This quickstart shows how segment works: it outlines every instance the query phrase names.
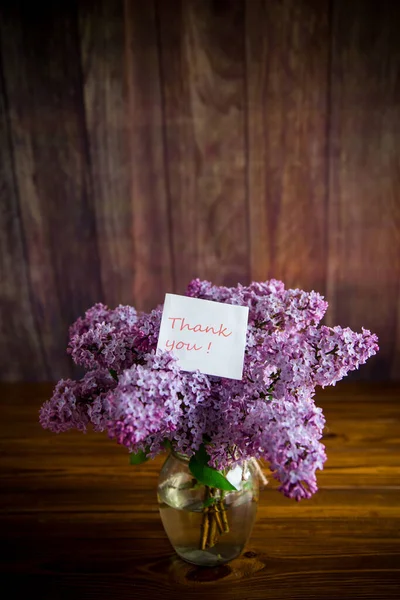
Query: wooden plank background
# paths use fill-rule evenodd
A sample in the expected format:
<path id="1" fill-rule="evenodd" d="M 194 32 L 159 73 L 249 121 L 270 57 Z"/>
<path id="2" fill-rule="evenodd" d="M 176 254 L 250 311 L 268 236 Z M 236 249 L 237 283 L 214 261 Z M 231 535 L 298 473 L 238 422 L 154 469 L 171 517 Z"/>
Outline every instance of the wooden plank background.
<path id="1" fill-rule="evenodd" d="M 0 2 L 0 279 L 1 283 L 0 376 L 3 380 L 53 380 L 74 372 L 65 350 L 68 325 L 96 301 L 131 304 L 146 310 L 161 302 L 166 291 L 182 293 L 188 281 L 196 276 L 229 285 L 274 277 L 283 279 L 287 286 L 322 291 L 330 304 L 326 323 L 370 328 L 379 334 L 381 351 L 357 376 L 366 379 L 400 379 L 400 35 L 400 4 L 389 0 L 154 0 L 111 0 L 28 3 Z"/>

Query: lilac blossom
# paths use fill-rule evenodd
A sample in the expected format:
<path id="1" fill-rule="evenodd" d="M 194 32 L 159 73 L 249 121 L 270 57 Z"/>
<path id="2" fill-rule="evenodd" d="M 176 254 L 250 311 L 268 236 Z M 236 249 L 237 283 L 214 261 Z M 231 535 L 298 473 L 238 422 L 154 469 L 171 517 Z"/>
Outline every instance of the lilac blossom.
<path id="1" fill-rule="evenodd" d="M 283 283 L 276 280 L 272 280 L 262 283 L 253 283 L 247 287 L 239 285 L 233 288 L 213 286 L 210 282 L 197 280 L 192 281 L 189 285 L 186 292 L 188 296 L 249 307 L 249 324 L 270 333 L 278 329 L 287 331 L 292 330 L 300 330 L 306 326 L 318 324 L 326 312 L 328 305 L 321 295 L 313 291 L 308 293 L 302 290 L 294 289 L 285 290 Z"/>
<path id="2" fill-rule="evenodd" d="M 333 385 L 347 375 L 349 371 L 358 369 L 360 365 L 365 363 L 369 357 L 378 351 L 377 336 L 369 331 L 363 328 L 361 333 L 354 332 L 349 328 L 344 328 L 337 326 L 332 328 L 324 326 L 319 329 L 313 328 L 308 333 L 307 343 L 312 347 L 315 352 L 315 361 L 313 371 L 313 379 L 315 384 L 324 387 L 328 385 Z"/>
<path id="3" fill-rule="evenodd" d="M 158 336 L 160 328 L 162 313 L 162 307 L 158 307 L 149 313 L 143 313 L 139 315 L 134 327 L 135 347 L 140 351 L 146 353 L 156 349 L 158 340 Z"/>
<path id="4" fill-rule="evenodd" d="M 129 368 L 134 363 L 137 356 L 135 345 L 135 324 L 138 316 L 134 308 L 120 305 L 114 310 L 110 310 L 102 304 L 97 304 L 86 312 L 84 319 L 79 318 L 70 329 L 70 340 L 68 350 L 76 364 L 81 365 L 88 369 L 94 369 L 98 368 L 111 369 L 118 373 L 124 368 Z"/>
<path id="5" fill-rule="evenodd" d="M 106 323 L 113 326 L 119 331 L 124 329 L 133 327 L 137 319 L 137 312 L 133 307 L 129 306 L 120 305 L 116 308 L 111 310 L 105 305 L 101 303 L 96 303 L 93 307 L 86 311 L 84 318 L 79 317 L 76 321 L 70 328 L 69 332 L 71 340 L 76 335 L 81 335 L 98 324 Z"/>
<path id="6" fill-rule="evenodd" d="M 160 356 L 154 354 L 147 356 L 145 365 L 136 364 L 122 373 L 118 383 L 111 396 L 111 401 L 115 408 L 113 419 L 108 424 L 109 437 L 116 438 L 117 442 L 131 449 L 135 449 L 150 436 L 158 434 L 164 437 L 176 429 L 178 420 L 182 413 L 181 403 L 182 397 L 182 386 L 179 368 L 175 359 L 166 353 Z"/>
<path id="7" fill-rule="evenodd" d="M 57 384 L 51 399 L 45 402 L 41 408 L 39 420 L 43 428 L 48 429 L 56 433 L 64 432 L 70 429 L 77 429 L 86 433 L 88 425 L 92 425 L 95 431 L 105 431 L 108 422 L 112 415 L 112 406 L 109 399 L 109 392 L 115 387 L 116 383 L 109 373 L 103 370 L 89 371 L 81 381 L 65 380 L 60 380 Z"/>
<path id="8" fill-rule="evenodd" d="M 131 451 L 145 450 L 151 458 L 162 450 L 164 441 L 169 440 L 176 451 L 192 456 L 206 439 L 210 465 L 220 470 L 253 457 L 267 460 L 285 495 L 298 500 L 310 497 L 317 489 L 316 470 L 322 469 L 326 456 L 321 439 L 324 423 L 323 411 L 314 404 L 315 387 L 333 385 L 378 351 L 377 337 L 365 328 L 359 334 L 347 328 L 320 326 L 328 305 L 319 293 L 286 288 L 282 282 L 275 280 L 234 287 L 214 286 L 209 282 L 196 279 L 188 285 L 187 296 L 249 307 L 249 319 L 242 380 L 237 380 L 180 371 L 176 360 L 168 353 L 155 354 L 163 307 L 139 315 L 131 306 L 120 306 L 112 310 L 98 303 L 71 327 L 69 351 L 76 363 L 90 369 L 82 381 L 61 380 L 57 385 L 52 399 L 44 404 L 40 413 L 40 421 L 43 427 L 59 432 L 74 428 L 85 431 L 90 424 L 98 431 L 107 429 L 110 436 Z"/>
<path id="9" fill-rule="evenodd" d="M 182 383 L 182 393 L 183 397 L 182 401 L 183 413 L 180 419 L 176 432 L 174 432 L 173 443 L 176 450 L 189 456 L 193 455 L 198 449 L 203 441 L 204 435 L 208 435 L 212 421 L 219 418 L 219 411 L 213 411 L 212 404 L 216 400 L 212 398 L 212 384 L 210 377 L 197 371 L 190 373 L 181 373 Z"/>
<path id="10" fill-rule="evenodd" d="M 316 407 L 311 399 L 304 399 L 299 402 L 273 400 L 267 403 L 259 401 L 253 404 L 243 425 L 243 430 L 248 433 L 248 438 L 253 438 L 254 452 L 257 456 L 256 448 L 262 448 L 261 456 L 269 462 L 270 468 L 274 475 L 281 483 L 280 489 L 285 495 L 296 499 L 309 498 L 317 489 L 315 470 L 322 469 L 326 458 L 324 446 L 319 442 L 325 421 L 321 409 Z"/>

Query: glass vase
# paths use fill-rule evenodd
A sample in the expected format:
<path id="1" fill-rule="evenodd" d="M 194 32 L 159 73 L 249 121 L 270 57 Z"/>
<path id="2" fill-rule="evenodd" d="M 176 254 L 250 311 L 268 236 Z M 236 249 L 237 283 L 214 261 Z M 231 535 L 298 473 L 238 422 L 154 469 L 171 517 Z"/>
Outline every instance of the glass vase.
<path id="1" fill-rule="evenodd" d="M 161 470 L 158 485 L 158 499 L 161 518 L 166 533 L 175 551 L 181 558 L 190 563 L 203 566 L 214 566 L 224 564 L 239 556 L 250 536 L 256 516 L 259 492 L 258 476 L 255 465 L 250 460 L 239 464 L 224 472 L 227 478 L 237 490 L 227 492 L 201 484 L 194 478 L 189 469 L 189 458 L 172 452 L 167 458 Z"/>

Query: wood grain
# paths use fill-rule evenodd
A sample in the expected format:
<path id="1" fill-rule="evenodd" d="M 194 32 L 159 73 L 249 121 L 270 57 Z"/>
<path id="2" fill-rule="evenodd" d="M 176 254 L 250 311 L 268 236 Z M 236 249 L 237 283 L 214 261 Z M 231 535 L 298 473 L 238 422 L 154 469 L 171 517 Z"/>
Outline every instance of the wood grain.
<path id="1" fill-rule="evenodd" d="M 329 280 L 328 294 L 331 305 L 329 323 L 338 322 L 359 330 L 363 326 L 379 334 L 381 348 L 377 357 L 359 373 L 362 378 L 385 378 L 398 376 L 398 352 L 400 345 L 400 332 L 397 322 L 397 309 L 399 305 L 400 255 L 400 204 L 399 200 L 400 174 L 398 159 L 400 148 L 400 91 L 398 79 L 400 59 L 400 47 L 397 24 L 400 18 L 400 5 L 387 2 L 380 3 L 356 1 L 351 3 L 336 1 L 333 12 L 331 90 L 329 217 Z"/>
<path id="2" fill-rule="evenodd" d="M 219 284 L 234 285 L 249 280 L 248 253 L 247 207 L 245 175 L 245 66 L 244 43 L 244 3 L 235 1 L 215 2 L 208 0 L 173 1 L 158 1 L 166 135 L 166 150 L 171 211 L 171 227 L 177 290 L 183 292 L 188 282 L 194 277 L 207 278 Z"/>
<path id="3" fill-rule="evenodd" d="M 17 0 L 0 4 L 0 126 L 1 188 L 0 380 L 51 380 L 76 373 L 65 352 L 68 326 L 94 302 L 128 303 L 147 310 L 162 302 L 165 292 L 183 293 L 188 281 L 196 276 L 229 285 L 274 277 L 283 279 L 286 285 L 325 293 L 330 305 L 326 323 L 375 330 L 380 338 L 380 353 L 352 377 L 379 380 L 400 378 L 400 195 L 399 174 L 400 106 L 398 72 L 400 62 L 399 5 L 389 0 L 298 0 L 92 0 L 51 3 L 30 3 Z"/>
<path id="4" fill-rule="evenodd" d="M 143 310 L 150 310 L 163 301 L 165 293 L 173 289 L 172 253 L 166 178 L 165 143 L 163 128 L 158 37 L 154 0 L 143 2 L 132 2 L 125 0 L 125 28 L 129 93 L 130 102 L 129 117 L 131 148 L 132 189 L 134 262 L 135 268 L 133 283 L 133 290 L 136 306 Z"/>
<path id="5" fill-rule="evenodd" d="M 82 60 L 84 101 L 95 219 L 100 262 L 102 286 L 107 303 L 113 307 L 119 304 L 132 304 L 134 300 L 132 283 L 134 272 L 132 222 L 133 209 L 130 196 L 131 176 L 129 148 L 129 130 L 127 126 L 128 98 L 126 75 L 123 2 L 116 2 L 91 0 L 79 3 L 79 24 L 81 56 Z"/>
<path id="6" fill-rule="evenodd" d="M 328 111 L 329 39 L 328 2 L 319 0 L 308 2 L 255 0 L 246 3 L 248 170 L 251 255 L 251 275 L 254 280 L 263 280 L 273 277 L 284 280 L 288 287 L 300 287 L 325 292 L 326 272 L 327 186 L 327 135 L 326 126 Z"/>
<path id="7" fill-rule="evenodd" d="M 0 214 L 0 271 L 1 293 L 0 344 L 0 374 L 16 380 L 22 375 L 28 379 L 48 379 L 48 374 L 44 364 L 43 349 L 41 343 L 41 333 L 32 311 L 32 294 L 26 252 L 24 234 L 20 217 L 20 210 L 9 119 L 7 108 L 7 97 L 4 84 L 3 65 L 1 65 L 0 82 L 0 193 L 1 197 Z"/>
<path id="8" fill-rule="evenodd" d="M 318 394 L 316 402 L 323 407 L 327 420 L 325 436 L 328 458 L 325 469 L 318 476 L 320 490 L 311 500 L 295 503 L 278 494 L 274 480 L 261 494 L 257 521 L 249 544 L 240 558 L 223 567 L 206 569 L 186 564 L 175 556 L 163 531 L 156 502 L 156 483 L 163 456 L 136 468 L 128 467 L 126 452 L 101 434 L 68 433 L 57 436 L 41 430 L 37 422 L 37 407 L 52 393 L 49 385 L 4 385 L 0 385 L 0 445 L 2 494 L 0 498 L 0 535 L 4 552 L 0 564 L 3 584 L 11 583 L 15 592 L 35 594 L 44 600 L 52 598 L 108 598 L 111 594 L 123 599 L 134 596 L 174 599 L 183 593 L 191 598 L 247 599 L 366 598 L 396 598 L 400 581 L 399 543 L 400 539 L 400 390 L 398 385 L 342 384 Z"/>
<path id="9" fill-rule="evenodd" d="M 71 372 L 71 362 L 65 355 L 67 332 L 66 323 L 74 321 L 88 306 L 103 299 L 99 275 L 96 231 L 93 216 L 93 200 L 82 96 L 82 78 L 79 59 L 77 21 L 73 3 L 59 13 L 54 5 L 52 9 L 23 3 L 8 6 L 1 21 L 1 30 L 4 76 L 9 111 L 10 129 L 18 190 L 20 223 L 25 241 L 26 263 L 31 291 L 31 310 L 39 331 L 43 351 L 41 371 L 33 375 L 37 379 L 44 370 L 48 379 L 58 378 Z M 20 369 L 19 377 L 28 378 L 30 373 Z M 26 343 L 22 337 L 19 345 Z M 5 377 L 11 377 L 6 369 Z"/>

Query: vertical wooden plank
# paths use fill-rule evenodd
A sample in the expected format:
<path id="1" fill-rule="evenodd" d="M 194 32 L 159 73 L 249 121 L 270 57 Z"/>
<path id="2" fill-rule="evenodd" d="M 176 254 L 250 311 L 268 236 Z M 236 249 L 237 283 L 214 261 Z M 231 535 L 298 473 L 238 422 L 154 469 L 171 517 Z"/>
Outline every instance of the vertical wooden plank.
<path id="1" fill-rule="evenodd" d="M 331 320 L 358 329 L 363 326 L 377 332 L 380 338 L 380 353 L 360 371 L 360 378 L 389 379 L 396 351 L 396 313 L 399 301 L 400 263 L 400 176 L 399 165 L 400 143 L 400 89 L 399 85 L 400 41 L 398 30 L 400 19 L 400 5 L 388 1 L 376 2 L 356 0 L 350 3 L 339 0 L 334 3 L 332 68 L 329 225 L 329 298 L 332 304 L 330 314 Z M 397 328 L 397 341 L 400 333 Z"/>
<path id="2" fill-rule="evenodd" d="M 248 154 L 249 166 L 248 172 L 252 277 L 258 281 L 273 277 L 283 280 L 287 285 L 325 292 L 326 274 L 326 207 L 327 167 L 326 152 L 328 61 L 329 48 L 328 33 L 328 2 L 324 0 L 270 2 L 265 0 L 253 0 L 246 3 Z"/>
<path id="3" fill-rule="evenodd" d="M 235 0 L 220 2 L 208 0 L 162 1 L 158 2 L 166 131 L 166 148 L 173 234 L 172 238 L 177 290 L 182 292 L 190 279 L 197 276 L 228 285 L 247 282 L 249 275 L 247 210 L 245 172 L 245 123 L 244 2 Z"/>
<path id="4" fill-rule="evenodd" d="M 133 274 L 132 210 L 130 194 L 130 168 L 128 124 L 127 120 L 128 104 L 126 78 L 123 2 L 109 0 L 92 0 L 78 4 L 84 88 L 84 99 L 93 188 L 93 202 L 95 207 L 96 227 L 100 257 L 102 285 L 105 299 L 110 306 L 133 302 L 132 284 Z"/>
<path id="5" fill-rule="evenodd" d="M 129 116 L 131 152 L 133 227 L 134 261 L 134 274 L 133 287 L 135 304 L 141 309 L 149 309 L 163 300 L 165 292 L 173 290 L 173 282 L 167 189 L 164 156 L 164 145 L 161 92 L 160 87 L 160 70 L 155 9 L 153 0 L 142 2 L 125 1 L 125 9 L 129 95 Z"/>
<path id="6" fill-rule="evenodd" d="M 390 379 L 396 381 L 400 381 L 400 276 L 399 278 L 397 293 L 397 309 L 395 309 L 395 316 L 396 328 L 390 333 L 394 338 L 391 348 L 391 353 L 389 358 L 390 362 Z"/>
<path id="7" fill-rule="evenodd" d="M 92 201 L 89 162 L 82 97 L 82 78 L 79 54 L 76 7 L 74 3 L 49 6 L 16 2 L 4 9 L 1 21 L 2 48 L 13 145 L 19 196 L 21 201 L 21 219 L 26 241 L 26 256 L 32 288 L 32 307 L 41 336 L 50 376 L 56 378 L 67 375 L 71 369 L 71 362 L 65 353 L 68 325 L 91 304 L 102 299 L 93 205 Z"/>
<path id="8" fill-rule="evenodd" d="M 48 375 L 41 346 L 40 334 L 32 312 L 30 281 L 25 261 L 24 236 L 20 219 L 18 191 L 15 179 L 13 156 L 7 110 L 7 101 L 1 64 L 0 69 L 0 233 L 0 350 L 0 380 L 24 380 L 47 379 Z"/>

